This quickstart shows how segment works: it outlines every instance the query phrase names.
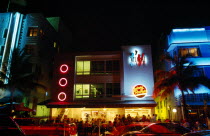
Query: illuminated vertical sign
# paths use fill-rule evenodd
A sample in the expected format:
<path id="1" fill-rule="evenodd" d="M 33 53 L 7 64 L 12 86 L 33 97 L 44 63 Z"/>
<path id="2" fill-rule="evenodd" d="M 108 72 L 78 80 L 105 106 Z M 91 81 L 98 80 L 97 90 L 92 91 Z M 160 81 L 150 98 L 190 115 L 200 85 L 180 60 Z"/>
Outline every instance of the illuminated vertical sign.
<path id="1" fill-rule="evenodd" d="M 139 67 L 143 65 L 145 65 L 145 53 L 141 53 L 137 50 L 133 50 L 135 51 L 131 52 L 129 57 L 130 61 L 129 60 L 130 66 L 139 66 Z"/>
<path id="2" fill-rule="evenodd" d="M 59 101 L 65 101 L 66 99 L 66 93 L 62 90 L 65 90 L 68 84 L 68 79 L 65 77 L 69 70 L 69 66 L 67 64 L 63 64 L 59 67 L 59 71 L 62 76 L 58 79 L 58 87 L 59 85 L 58 92 L 59 90 L 58 96 L 57 96 Z"/>
<path id="3" fill-rule="evenodd" d="M 129 97 L 124 97 L 121 99 L 126 100 L 153 100 L 152 96 L 154 84 L 154 79 L 152 61 L 151 46 L 149 45 L 135 45 L 133 46 L 122 46 L 123 54 L 122 53 L 123 59 L 123 73 L 122 80 L 123 84 L 122 91 L 124 95 Z"/>

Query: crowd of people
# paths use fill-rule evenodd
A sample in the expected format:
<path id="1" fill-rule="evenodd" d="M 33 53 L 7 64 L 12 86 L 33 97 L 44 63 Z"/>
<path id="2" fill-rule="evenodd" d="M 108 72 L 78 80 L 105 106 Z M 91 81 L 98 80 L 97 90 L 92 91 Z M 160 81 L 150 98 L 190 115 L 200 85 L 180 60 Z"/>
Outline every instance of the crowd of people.
<path id="1" fill-rule="evenodd" d="M 206 129 L 208 128 L 206 124 L 204 122 L 200 121 L 196 120 L 198 121 L 187 120 L 189 119 L 184 119 L 180 121 L 180 125 L 184 126 L 184 127 L 188 128 L 193 131 L 199 130 Z"/>
<path id="2" fill-rule="evenodd" d="M 90 120 L 89 120 L 85 118 L 83 121 L 83 119 L 77 120 L 79 119 L 68 118 L 64 118 L 62 119 L 59 115 L 57 118 L 53 119 L 49 119 L 45 121 L 41 121 L 40 124 L 41 125 L 52 126 L 58 126 L 64 124 L 71 124 L 71 127 L 76 127 L 77 131 L 79 135 L 93 135 L 93 133 L 98 133 L 100 128 L 100 132 L 103 133 L 106 131 L 112 131 L 112 129 L 121 126 L 128 125 L 134 122 L 160 122 L 160 120 L 157 120 L 157 115 L 155 114 L 151 115 L 153 116 L 147 115 L 148 116 L 144 115 L 140 116 L 138 115 L 134 117 L 133 118 L 130 114 L 124 115 L 116 114 L 113 121 L 108 121 L 105 119 L 97 118 L 93 118 Z"/>
<path id="3" fill-rule="evenodd" d="M 81 120 L 70 118 L 65 118 L 62 120 L 58 117 L 55 119 L 51 120 L 47 120 L 40 125 L 54 125 L 63 123 L 64 124 L 70 124 L 76 128 L 79 135 L 84 135 L 88 136 L 89 135 L 93 135 L 93 133 L 98 133 L 100 128 L 100 132 L 103 133 L 106 131 L 110 131 L 114 128 L 125 125 L 128 125 L 134 122 L 172 122 L 171 120 L 167 119 L 165 120 L 157 119 L 157 115 L 155 114 L 151 115 L 153 116 L 147 115 L 138 116 L 133 117 L 129 114 L 125 115 L 116 114 L 116 115 L 113 121 L 108 121 L 104 119 L 97 118 L 93 118 L 90 120 L 83 119 L 85 120 L 79 119 Z M 194 122 L 194 123 L 184 119 L 179 122 L 175 122 L 183 126 L 192 130 L 197 130 L 206 129 L 204 124 L 198 121 Z"/>

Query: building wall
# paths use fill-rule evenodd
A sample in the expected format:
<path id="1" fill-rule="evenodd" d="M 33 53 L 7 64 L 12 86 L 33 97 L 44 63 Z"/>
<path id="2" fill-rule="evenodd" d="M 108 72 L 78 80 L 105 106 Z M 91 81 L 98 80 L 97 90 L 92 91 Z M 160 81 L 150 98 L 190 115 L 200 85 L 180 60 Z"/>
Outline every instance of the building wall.
<path id="1" fill-rule="evenodd" d="M 124 46 L 122 47 L 123 53 L 123 75 L 122 73 L 123 84 L 122 91 L 125 96 L 129 96 L 127 99 L 126 97 L 123 99 L 128 100 L 130 99 L 135 100 L 145 100 L 152 99 L 153 88 L 154 84 L 153 67 L 151 50 L 151 46 L 149 45 L 139 45 L 134 46 Z M 140 98 L 136 97 L 136 96 L 133 91 L 135 86 L 137 86 L 138 85 L 142 85 L 146 87 L 146 90 L 145 97 Z M 139 58 L 138 56 L 139 54 Z"/>

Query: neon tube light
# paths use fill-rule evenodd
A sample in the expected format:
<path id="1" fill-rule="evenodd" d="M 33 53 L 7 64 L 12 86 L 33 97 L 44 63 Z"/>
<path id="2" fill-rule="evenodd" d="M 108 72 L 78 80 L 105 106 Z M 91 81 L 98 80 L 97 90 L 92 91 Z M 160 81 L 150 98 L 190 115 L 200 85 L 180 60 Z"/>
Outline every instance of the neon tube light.
<path id="1" fill-rule="evenodd" d="M 200 31 L 205 31 L 205 28 L 190 28 L 188 29 L 173 29 L 173 32 L 187 32 Z"/>
<path id="2" fill-rule="evenodd" d="M 59 85 L 63 87 L 67 85 L 68 82 L 66 78 L 60 78 L 59 83 Z"/>
<path id="3" fill-rule="evenodd" d="M 67 64 L 63 64 L 60 66 L 60 70 L 62 73 L 66 73 L 69 69 L 68 65 Z"/>
<path id="4" fill-rule="evenodd" d="M 67 100 L 66 99 L 66 93 L 62 92 L 61 91 L 58 95 L 58 99 L 61 101 Z"/>

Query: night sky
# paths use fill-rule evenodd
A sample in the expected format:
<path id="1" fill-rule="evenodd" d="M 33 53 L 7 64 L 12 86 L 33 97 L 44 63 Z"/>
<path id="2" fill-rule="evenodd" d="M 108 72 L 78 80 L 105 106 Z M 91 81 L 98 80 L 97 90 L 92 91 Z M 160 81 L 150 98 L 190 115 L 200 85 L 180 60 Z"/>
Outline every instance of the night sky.
<path id="1" fill-rule="evenodd" d="M 210 25 L 210 14 L 208 4 L 197 1 L 184 2 L 177 0 L 174 2 L 169 1 L 167 3 L 155 0 L 114 0 L 110 1 L 106 0 L 90 1 L 72 0 L 27 0 L 27 6 L 24 7 L 26 13 L 42 13 L 46 16 L 60 16 L 71 32 L 73 40 L 71 46 L 78 47 L 73 49 L 90 51 L 93 50 L 120 50 L 120 46 L 125 45 L 135 45 L 148 44 L 152 45 L 153 49 L 156 49 L 160 43 L 160 39 L 165 38 L 173 28 L 190 27 L 201 27 Z M 4 12 L 4 8 L 1 8 L 1 12 Z"/>

